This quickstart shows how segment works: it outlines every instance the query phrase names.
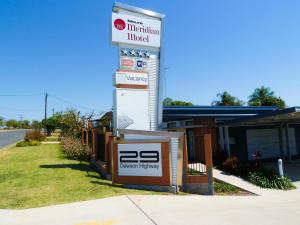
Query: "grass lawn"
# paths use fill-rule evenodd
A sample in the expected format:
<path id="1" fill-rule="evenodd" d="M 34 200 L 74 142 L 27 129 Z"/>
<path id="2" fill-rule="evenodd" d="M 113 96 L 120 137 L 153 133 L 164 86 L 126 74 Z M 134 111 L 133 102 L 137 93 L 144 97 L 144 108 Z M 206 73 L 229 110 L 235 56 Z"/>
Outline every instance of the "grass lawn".
<path id="1" fill-rule="evenodd" d="M 100 178 L 99 174 L 87 163 L 80 164 L 78 161 L 66 159 L 60 151 L 60 145 L 56 144 L 43 145 L 31 147 L 15 147 L 0 151 L 0 208 L 26 208 L 37 207 L 56 204 L 87 200 L 112 196 L 130 194 L 154 194 L 155 192 L 127 189 L 117 186 L 112 186 L 111 182 Z"/>

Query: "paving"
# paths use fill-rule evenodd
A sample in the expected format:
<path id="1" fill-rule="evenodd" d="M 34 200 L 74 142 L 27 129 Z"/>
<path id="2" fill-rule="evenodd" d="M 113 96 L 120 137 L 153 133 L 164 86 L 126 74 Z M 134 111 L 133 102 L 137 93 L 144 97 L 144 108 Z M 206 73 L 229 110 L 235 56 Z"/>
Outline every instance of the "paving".
<path id="1" fill-rule="evenodd" d="M 23 210 L 0 210 L 0 224 L 11 225 L 111 225 L 116 224 L 129 225 L 146 225 L 150 224 L 169 225 L 195 224 L 216 225 L 263 225 L 267 224 L 278 225 L 286 224 L 291 225 L 300 225 L 300 191 L 299 190 L 287 191 L 276 197 L 266 196 L 207 196 L 193 195 L 179 196 L 171 195 L 123 196 L 68 204 Z"/>
<path id="2" fill-rule="evenodd" d="M 15 131 L 0 132 L 0 149 L 13 144 L 18 141 L 22 140 L 24 138 L 26 131 L 27 130 L 13 130 Z"/>

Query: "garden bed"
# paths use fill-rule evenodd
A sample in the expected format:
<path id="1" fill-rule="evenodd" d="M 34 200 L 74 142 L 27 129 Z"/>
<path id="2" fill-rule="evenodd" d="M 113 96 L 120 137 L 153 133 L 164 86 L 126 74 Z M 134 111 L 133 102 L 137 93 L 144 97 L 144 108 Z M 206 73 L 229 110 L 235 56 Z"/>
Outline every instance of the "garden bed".
<path id="1" fill-rule="evenodd" d="M 254 195 L 254 194 L 241 189 L 230 184 L 214 179 L 214 191 L 215 195 L 230 196 L 245 196 Z"/>

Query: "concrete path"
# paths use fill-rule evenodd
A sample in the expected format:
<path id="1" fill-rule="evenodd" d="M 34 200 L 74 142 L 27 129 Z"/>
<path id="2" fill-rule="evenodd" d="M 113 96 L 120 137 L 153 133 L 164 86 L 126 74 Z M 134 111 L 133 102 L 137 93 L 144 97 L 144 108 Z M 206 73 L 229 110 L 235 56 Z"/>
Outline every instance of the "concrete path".
<path id="1" fill-rule="evenodd" d="M 0 224 L 7 225 L 115 225 L 130 225 L 148 225 L 152 224 L 167 225 L 192 225 L 196 224 L 215 225 L 263 225 L 267 224 L 278 225 L 286 224 L 291 225 L 300 225 L 300 190 L 294 190 L 285 192 L 275 197 L 266 196 L 209 196 L 189 195 L 185 196 L 165 195 L 131 196 L 123 196 L 75 203 L 24 210 L 0 210 Z"/>
<path id="2" fill-rule="evenodd" d="M 15 142 L 19 141 L 23 139 L 27 130 L 15 130 L 13 131 L 1 132 L 0 135 L 0 149 L 15 143 Z"/>
<path id="3" fill-rule="evenodd" d="M 247 191 L 257 195 L 264 196 L 272 196 L 277 195 L 285 191 L 269 189 L 264 189 L 250 183 L 242 178 L 217 169 L 213 169 L 213 177 L 224 182 L 231 184 L 239 188 Z"/>
<path id="4" fill-rule="evenodd" d="M 57 141 L 43 141 L 42 144 L 58 144 L 61 142 Z"/>

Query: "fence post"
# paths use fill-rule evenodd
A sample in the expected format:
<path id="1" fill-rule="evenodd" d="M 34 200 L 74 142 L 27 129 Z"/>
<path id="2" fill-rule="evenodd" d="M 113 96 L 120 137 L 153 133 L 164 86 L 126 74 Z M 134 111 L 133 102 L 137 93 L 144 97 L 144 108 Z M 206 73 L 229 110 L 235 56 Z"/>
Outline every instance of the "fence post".
<path id="1" fill-rule="evenodd" d="M 278 168 L 280 177 L 283 177 L 283 164 L 282 159 L 278 159 Z"/>
<path id="2" fill-rule="evenodd" d="M 211 136 L 211 134 L 204 134 L 204 143 L 205 157 L 205 161 L 207 173 L 208 179 L 208 190 L 210 195 L 213 195 L 214 193 L 213 176 L 213 171 L 212 154 Z"/>
<path id="3" fill-rule="evenodd" d="M 188 169 L 188 160 L 187 145 L 187 136 L 188 135 L 184 134 L 184 138 L 183 151 L 183 176 L 182 178 L 183 182 L 183 186 L 187 183 Z"/>

